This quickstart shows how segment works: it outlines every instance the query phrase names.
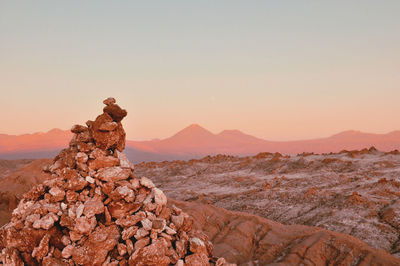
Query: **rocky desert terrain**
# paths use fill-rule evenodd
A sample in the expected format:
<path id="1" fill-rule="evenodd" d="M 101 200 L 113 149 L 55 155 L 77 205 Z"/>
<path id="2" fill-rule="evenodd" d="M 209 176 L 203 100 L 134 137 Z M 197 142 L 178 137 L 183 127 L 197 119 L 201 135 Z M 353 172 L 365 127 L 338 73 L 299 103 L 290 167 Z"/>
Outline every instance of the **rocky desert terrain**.
<path id="1" fill-rule="evenodd" d="M 0 205 L 3 225 L 0 229 L 0 262 L 6 265 L 208 265 L 228 266 L 232 263 L 240 265 L 400 265 L 399 231 L 400 155 L 398 151 L 380 152 L 374 148 L 321 155 L 304 153 L 296 156 L 283 156 L 278 153 L 261 153 L 252 157 L 210 156 L 197 160 L 142 163 L 134 166 L 122 152 L 125 146 L 125 133 L 120 121 L 128 114 L 116 104 L 112 97 L 104 101 L 106 106 L 95 121 L 87 121 L 86 126 L 76 125 L 71 130 L 74 134 L 68 148 L 63 150 L 54 158 L 20 162 L 7 162 L 4 167 L 7 171 L 0 182 Z"/>
<path id="2" fill-rule="evenodd" d="M 288 225 L 296 224 L 320 227 L 329 230 L 354 236 L 364 241 L 373 247 L 383 249 L 400 258 L 400 154 L 396 151 L 385 153 L 371 148 L 358 151 L 344 151 L 340 153 L 318 155 L 314 154 L 302 154 L 295 156 L 285 156 L 275 153 L 262 153 L 252 157 L 214 156 L 198 160 L 151 163 L 143 163 L 135 166 L 135 174 L 151 178 L 155 184 L 164 190 L 168 197 L 183 201 L 199 201 L 234 211 L 239 211 L 253 214 Z"/>
<path id="3" fill-rule="evenodd" d="M 399 234 L 389 228 L 397 228 L 391 225 L 399 217 L 396 208 L 388 204 L 374 216 L 362 216 L 365 212 L 372 211 L 361 204 L 364 200 L 354 196 L 351 189 L 362 187 L 352 181 L 342 182 L 345 176 L 339 176 L 336 190 L 333 179 L 325 186 L 340 195 L 339 182 L 344 189 L 343 196 L 336 196 L 337 201 L 325 202 L 326 194 L 320 192 L 323 186 L 317 182 L 308 180 L 305 174 L 302 180 L 297 175 L 296 185 L 290 183 L 287 168 L 278 171 L 278 161 L 282 167 L 290 161 L 302 160 L 315 161 L 310 165 L 319 164 L 315 169 L 324 168 L 327 175 L 333 175 L 340 167 L 329 166 L 328 160 L 322 160 L 335 157 L 353 161 L 358 160 L 367 163 L 364 159 L 369 158 L 369 164 L 377 166 L 375 160 L 390 159 L 394 166 L 399 158 L 398 152 L 384 153 L 372 149 L 359 152 L 344 152 L 340 154 L 320 155 L 305 154 L 292 157 L 284 157 L 278 154 L 262 154 L 252 157 L 242 158 L 227 156 L 206 157 L 200 160 L 153 163 L 135 165 L 135 175 L 146 173 L 169 196 L 168 203 L 169 208 L 178 207 L 194 218 L 194 229 L 203 231 L 214 245 L 214 256 L 223 257 L 230 262 L 240 265 L 294 265 L 298 264 L 311 265 L 399 265 L 398 254 L 390 249 L 386 249 L 396 256 L 390 256 L 379 244 L 388 242 Z M 53 160 L 36 160 L 7 176 L 0 187 L 2 194 L 9 187 L 7 196 L 13 195 L 17 200 L 36 183 L 40 183 L 49 176 L 41 170 L 51 164 Z M 374 187 L 397 193 L 396 174 L 382 176 L 376 168 L 379 185 Z M 269 164 L 276 166 L 267 171 L 278 172 L 282 180 L 277 180 L 274 174 L 264 175 L 258 166 Z M 366 223 L 369 228 L 381 228 L 382 232 L 389 229 L 390 234 L 383 235 L 373 231 L 365 230 L 360 221 Z M 12 208 L 4 195 L 1 201 L 5 213 L 10 216 Z M 245 169 L 249 172 L 258 172 L 257 178 L 242 178 Z M 369 194 L 364 189 L 357 190 L 365 199 Z M 334 213 L 345 216 L 348 220 L 337 218 L 335 223 Z M 359 231 L 352 229 L 351 224 L 361 224 Z M 384 217 L 382 212 L 387 209 L 393 215 Z M 290 214 L 297 207 L 302 215 Z M 323 229 L 335 225 L 336 232 Z M 27 185 L 21 184 L 21 179 L 29 180 Z M 311 171 L 303 165 L 302 172 Z M 386 192 L 385 197 L 391 199 L 390 192 Z M 290 215 L 297 218 L 294 222 L 289 219 Z M 273 220 L 267 219 L 268 215 L 273 216 Z M 358 232 L 357 238 L 349 235 L 354 234 Z M 274 219 L 288 222 L 278 223 Z M 212 178 L 211 172 L 218 177 Z M 297 173 L 292 173 L 293 180 Z M 330 208 L 332 212 L 323 211 Z M 200 171 L 199 165 L 205 168 Z M 348 167 L 347 176 L 351 173 Z M 265 204 L 264 208 L 259 204 Z M 314 227 L 318 221 L 318 227 Z"/>

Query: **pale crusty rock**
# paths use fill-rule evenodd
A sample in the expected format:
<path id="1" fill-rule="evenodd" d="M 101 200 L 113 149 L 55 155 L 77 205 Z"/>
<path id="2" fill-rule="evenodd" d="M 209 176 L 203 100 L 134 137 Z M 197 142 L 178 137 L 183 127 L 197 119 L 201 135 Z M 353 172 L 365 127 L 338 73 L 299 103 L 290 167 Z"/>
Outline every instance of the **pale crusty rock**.
<path id="1" fill-rule="evenodd" d="M 104 205 L 101 199 L 97 197 L 93 198 L 91 198 L 84 203 L 84 208 L 83 213 L 86 217 L 90 218 L 97 214 L 105 213 L 104 212 Z"/>
<path id="2" fill-rule="evenodd" d="M 139 239 L 143 238 L 148 235 L 149 235 L 149 231 L 143 228 L 139 228 L 135 234 L 134 235 L 135 239 L 139 240 Z"/>
<path id="3" fill-rule="evenodd" d="M 40 218 L 40 214 L 32 214 L 26 217 L 28 218 L 25 219 L 25 223 L 28 224 L 32 224 L 39 220 Z"/>
<path id="4" fill-rule="evenodd" d="M 189 241 L 190 251 L 194 253 L 203 253 L 207 254 L 207 251 L 206 246 L 204 242 L 198 238 L 190 238 Z"/>
<path id="5" fill-rule="evenodd" d="M 77 206 L 76 211 L 76 217 L 79 218 L 83 213 L 85 206 L 83 204 L 79 204 L 81 205 Z"/>
<path id="6" fill-rule="evenodd" d="M 165 232 L 170 235 L 175 235 L 177 232 L 175 230 L 168 226 L 165 227 Z"/>
<path id="7" fill-rule="evenodd" d="M 78 234 L 87 235 L 89 234 L 92 228 L 91 227 L 91 222 L 87 217 L 83 216 L 78 218 L 77 218 L 75 222 L 75 226 L 74 229 Z"/>
<path id="8" fill-rule="evenodd" d="M 67 182 L 66 188 L 70 190 L 77 191 L 81 190 L 88 184 L 87 181 L 81 176 L 75 175 L 71 177 Z"/>
<path id="9" fill-rule="evenodd" d="M 150 231 L 152 228 L 152 223 L 149 219 L 145 218 L 146 219 L 141 220 L 141 224 L 143 228 L 144 229 L 148 231 Z"/>
<path id="10" fill-rule="evenodd" d="M 133 190 L 132 190 L 126 186 L 119 186 L 121 187 L 117 187 L 114 191 L 119 197 L 117 198 L 122 199 L 123 199 L 127 202 L 133 202 L 135 198 L 135 194 Z"/>
<path id="11" fill-rule="evenodd" d="M 106 122 L 100 125 L 99 128 L 100 131 L 111 131 L 115 130 L 118 126 L 119 125 L 115 122 L 114 121 L 110 122 Z"/>
<path id="12" fill-rule="evenodd" d="M 96 183 L 95 182 L 95 179 L 90 176 L 86 176 L 85 180 L 89 183 L 92 184 Z"/>
<path id="13" fill-rule="evenodd" d="M 145 187 L 151 189 L 155 187 L 154 183 L 151 180 L 146 177 L 142 177 L 141 179 L 140 177 L 140 184 Z"/>
<path id="14" fill-rule="evenodd" d="M 133 170 L 134 168 L 134 167 L 133 163 L 129 161 L 128 157 L 123 153 L 118 151 L 116 151 L 117 157 L 118 158 L 120 163 L 120 167 L 125 168 L 129 168 Z"/>
<path id="15" fill-rule="evenodd" d="M 184 222 L 184 216 L 182 215 L 172 215 L 171 218 L 171 220 L 177 228 L 177 229 L 181 228 Z"/>
<path id="16" fill-rule="evenodd" d="M 72 243 L 71 242 L 71 241 L 67 235 L 63 235 L 61 239 L 61 243 L 62 242 L 64 246 L 66 246 Z"/>
<path id="17" fill-rule="evenodd" d="M 106 167 L 108 168 L 103 168 L 98 171 L 97 178 L 107 182 L 114 182 L 122 180 L 128 179 L 131 173 L 131 170 L 129 169 L 124 169 L 120 167 Z"/>
<path id="18" fill-rule="evenodd" d="M 71 257 L 72 255 L 73 249 L 74 251 L 74 246 L 72 245 L 67 245 L 67 247 L 66 245 L 64 249 L 63 249 L 61 254 L 63 258 L 67 259 Z"/>
<path id="19" fill-rule="evenodd" d="M 155 187 L 152 190 L 154 194 L 154 198 L 155 204 L 159 205 L 164 206 L 167 204 L 167 198 L 163 192 L 159 189 Z"/>
<path id="20" fill-rule="evenodd" d="M 65 191 L 61 189 L 58 187 L 53 187 L 49 190 L 49 194 L 51 194 L 53 200 L 57 202 L 63 200 L 65 196 Z"/>
<path id="21" fill-rule="evenodd" d="M 90 153 L 89 158 L 93 159 L 97 159 L 98 158 L 107 156 L 107 152 L 105 150 L 97 148 L 96 148 Z"/>
<path id="22" fill-rule="evenodd" d="M 78 152 L 75 157 L 76 161 L 79 163 L 83 163 L 83 164 L 87 162 L 88 160 L 88 155 L 86 153 L 82 152 Z"/>
<path id="23" fill-rule="evenodd" d="M 48 213 L 40 219 L 35 221 L 33 224 L 33 228 L 38 229 L 43 228 L 41 229 L 49 230 L 54 224 L 54 222 L 58 220 L 56 215 L 55 215 L 52 213 Z"/>
<path id="24" fill-rule="evenodd" d="M 184 266 L 184 262 L 181 258 L 180 261 L 179 259 L 175 265 L 176 266 Z"/>

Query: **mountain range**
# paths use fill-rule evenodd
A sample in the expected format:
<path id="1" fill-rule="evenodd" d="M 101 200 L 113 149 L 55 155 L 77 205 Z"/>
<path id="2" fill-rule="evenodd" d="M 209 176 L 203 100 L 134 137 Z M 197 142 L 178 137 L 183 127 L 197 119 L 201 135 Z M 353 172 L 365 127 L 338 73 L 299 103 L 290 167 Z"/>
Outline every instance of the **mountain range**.
<path id="1" fill-rule="evenodd" d="M 400 148 L 400 131 L 395 131 L 385 134 L 366 133 L 352 130 L 339 133 L 326 138 L 290 141 L 269 141 L 246 134 L 238 130 L 225 130 L 217 134 L 211 132 L 196 124 L 192 124 L 170 137 L 160 140 L 138 141 L 127 141 L 125 152 L 131 160 L 136 163 L 144 161 L 156 161 L 197 158 L 217 154 L 240 155 L 253 155 L 262 152 L 279 152 L 285 154 L 296 154 L 305 152 L 324 153 L 360 149 L 373 146 L 382 151 L 389 151 Z M 0 134 L 0 159 L 48 158 L 57 154 L 59 150 L 67 146 L 73 134 L 69 130 L 53 129 L 45 133 L 39 133 L 15 135 Z"/>

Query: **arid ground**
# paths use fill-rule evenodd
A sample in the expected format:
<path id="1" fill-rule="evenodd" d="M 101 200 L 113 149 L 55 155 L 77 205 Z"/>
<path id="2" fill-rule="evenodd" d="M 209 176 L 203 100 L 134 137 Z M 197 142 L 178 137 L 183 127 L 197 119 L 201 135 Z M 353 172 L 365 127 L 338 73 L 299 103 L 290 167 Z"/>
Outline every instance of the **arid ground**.
<path id="1" fill-rule="evenodd" d="M 295 156 L 283 156 L 277 153 L 262 153 L 252 157 L 210 156 L 198 160 L 143 163 L 135 165 L 135 175 L 149 177 L 170 199 L 170 204 L 176 204 L 195 217 L 196 225 L 211 236 L 217 254 L 239 264 L 253 263 L 261 265 L 271 261 L 289 263 L 308 260 L 319 262 L 312 252 L 292 260 L 290 254 L 296 254 L 298 249 L 313 247 L 321 252 L 329 241 L 331 250 L 329 256 L 335 257 L 337 252 L 343 255 L 343 263 L 355 260 L 374 263 L 368 260 L 365 251 L 370 248 L 382 249 L 400 258 L 399 240 L 400 236 L 400 155 L 397 151 L 386 153 L 372 149 L 319 155 L 313 154 L 302 154 Z M 44 158 L 40 160 L 2 164 L 10 167 L 10 173 L 0 181 L 2 224 L 6 223 L 19 198 L 34 184 L 42 182 L 45 176 L 40 170 L 52 161 Z M 343 245 L 347 247 L 347 251 L 337 251 Z M 275 234 L 275 242 L 271 244 L 271 234 Z M 262 242 L 267 242 L 266 246 L 261 245 Z M 238 232 L 236 227 L 243 227 Z M 358 242 L 356 238 L 366 243 Z"/>

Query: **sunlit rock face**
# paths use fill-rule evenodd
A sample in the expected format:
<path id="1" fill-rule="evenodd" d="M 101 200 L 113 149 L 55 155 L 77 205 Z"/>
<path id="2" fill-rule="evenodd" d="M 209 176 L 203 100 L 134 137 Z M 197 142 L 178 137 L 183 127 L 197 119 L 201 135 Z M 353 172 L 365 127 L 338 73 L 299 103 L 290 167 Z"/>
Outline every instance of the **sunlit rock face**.
<path id="1" fill-rule="evenodd" d="M 151 180 L 145 177 L 137 178 L 133 172 L 133 166 L 122 152 L 125 146 L 125 133 L 121 121 L 128 113 L 116 104 L 114 98 L 109 98 L 104 101 L 104 112 L 93 121 L 88 121 L 85 126 L 76 124 L 71 130 L 74 134 L 68 148 L 61 151 L 54 159 L 53 163 L 45 170 L 52 176 L 41 184 L 34 187 L 26 193 L 13 212 L 11 221 L 0 229 L 1 262 L 6 265 L 164 265 L 207 265 L 211 263 L 226 264 L 222 258 L 218 261 L 212 258 L 213 247 L 204 233 L 192 230 L 193 219 L 176 206 L 167 207 L 167 199 L 163 192 L 155 186 Z"/>

